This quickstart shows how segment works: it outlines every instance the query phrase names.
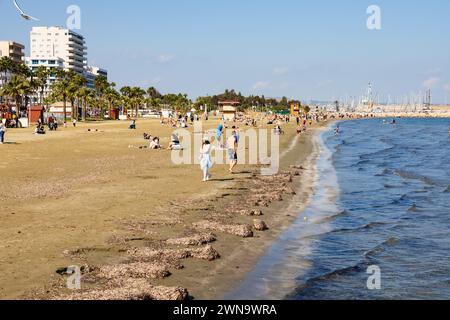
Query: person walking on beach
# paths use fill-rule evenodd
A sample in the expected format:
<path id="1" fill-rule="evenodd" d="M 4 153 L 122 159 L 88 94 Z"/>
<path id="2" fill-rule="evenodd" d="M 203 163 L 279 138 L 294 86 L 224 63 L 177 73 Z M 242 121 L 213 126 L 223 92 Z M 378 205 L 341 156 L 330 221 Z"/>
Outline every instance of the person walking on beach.
<path id="1" fill-rule="evenodd" d="M 211 154 L 213 148 L 209 140 L 210 139 L 205 138 L 203 141 L 202 147 L 200 151 L 200 166 L 203 173 L 203 182 L 207 182 L 211 179 L 211 175 L 209 172 L 213 165 Z"/>
<path id="2" fill-rule="evenodd" d="M 0 144 L 4 144 L 4 139 L 6 131 L 6 127 L 1 120 L 0 118 Z"/>
<path id="3" fill-rule="evenodd" d="M 224 127 L 222 123 L 218 126 L 218 127 L 216 131 L 216 137 L 218 148 L 222 148 L 223 147 L 222 144 L 222 139 L 223 131 Z"/>
<path id="4" fill-rule="evenodd" d="M 235 133 L 236 141 L 239 145 L 240 137 L 240 128 L 235 126 L 232 127 L 232 128 Z"/>
<path id="5" fill-rule="evenodd" d="M 233 131 L 231 136 L 229 137 L 227 141 L 228 153 L 230 163 L 230 167 L 229 172 L 234 175 L 234 169 L 236 166 L 238 162 L 238 157 L 237 153 L 238 145 L 238 139 L 236 131 Z"/>

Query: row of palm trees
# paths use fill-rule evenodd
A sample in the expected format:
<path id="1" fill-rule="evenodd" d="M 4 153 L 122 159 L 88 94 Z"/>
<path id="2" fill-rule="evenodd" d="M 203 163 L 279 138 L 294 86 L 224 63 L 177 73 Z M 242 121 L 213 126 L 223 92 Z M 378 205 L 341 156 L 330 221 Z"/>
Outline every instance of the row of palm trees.
<path id="1" fill-rule="evenodd" d="M 99 76 L 95 79 L 94 88 L 88 88 L 86 78 L 74 72 L 53 68 L 48 69 L 42 66 L 32 70 L 22 64 L 16 63 L 9 58 L 5 57 L 0 59 L 0 99 L 14 102 L 17 114 L 21 112 L 21 107 L 27 107 L 33 97 L 39 97 L 38 101 L 33 101 L 43 106 L 62 101 L 64 121 L 67 121 L 67 107 L 70 103 L 72 119 L 79 119 L 86 121 L 88 115 L 87 108 L 97 111 L 95 113 L 103 118 L 107 109 L 110 116 L 112 109 L 120 106 L 133 111 L 136 117 L 140 108 L 158 108 L 165 106 L 181 111 L 188 111 L 192 103 L 185 94 L 172 94 L 162 95 L 154 86 L 144 90 L 139 87 L 126 86 L 117 91 L 115 82 L 108 82 L 105 77 Z M 49 79 L 53 79 L 50 85 Z M 81 108 L 81 114 L 78 113 Z"/>

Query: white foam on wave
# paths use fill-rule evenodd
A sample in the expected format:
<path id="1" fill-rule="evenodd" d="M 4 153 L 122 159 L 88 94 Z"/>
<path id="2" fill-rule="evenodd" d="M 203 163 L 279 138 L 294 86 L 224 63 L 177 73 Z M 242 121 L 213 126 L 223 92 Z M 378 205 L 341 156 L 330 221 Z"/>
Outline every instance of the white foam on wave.
<path id="1" fill-rule="evenodd" d="M 337 204 L 339 196 L 339 188 L 337 174 L 332 162 L 332 153 L 323 141 L 323 136 L 317 137 L 320 150 L 320 155 L 317 163 L 315 192 L 309 205 L 294 223 L 272 246 L 241 285 L 237 289 L 226 295 L 224 299 L 253 300 L 281 300 L 294 291 L 298 285 L 298 281 L 313 267 L 313 263 L 310 259 L 315 245 L 314 237 L 329 233 L 332 229 L 328 218 L 338 215 L 342 211 Z M 293 210 L 292 214 L 299 214 L 299 205 L 295 205 L 296 198 L 289 210 Z"/>

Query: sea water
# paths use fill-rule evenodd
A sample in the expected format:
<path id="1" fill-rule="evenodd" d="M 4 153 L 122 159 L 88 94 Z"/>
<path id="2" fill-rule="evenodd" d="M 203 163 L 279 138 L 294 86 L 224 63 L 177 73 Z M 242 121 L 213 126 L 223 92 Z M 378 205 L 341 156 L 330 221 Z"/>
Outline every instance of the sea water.
<path id="1" fill-rule="evenodd" d="M 226 295 L 226 299 L 289 299 L 300 300 L 323 299 L 450 299 L 450 120 L 401 119 L 394 125 L 377 120 L 348 121 L 339 123 L 341 134 L 336 136 L 332 127 L 320 137 L 321 154 L 317 164 L 316 191 L 310 205 L 290 228 L 276 241 L 241 285 L 235 290 Z M 368 284 L 374 275 L 370 270 L 379 270 L 376 276 L 380 286 L 376 290 Z"/>

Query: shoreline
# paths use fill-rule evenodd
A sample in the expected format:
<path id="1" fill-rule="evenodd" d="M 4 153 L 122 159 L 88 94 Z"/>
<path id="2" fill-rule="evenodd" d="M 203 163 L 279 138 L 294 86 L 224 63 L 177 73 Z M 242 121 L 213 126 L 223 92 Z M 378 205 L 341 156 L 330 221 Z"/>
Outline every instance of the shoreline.
<path id="1" fill-rule="evenodd" d="M 88 210 L 102 215 L 95 218 L 87 212 L 89 220 L 82 220 L 86 225 L 77 226 L 65 221 L 53 222 L 61 214 L 57 211 L 46 211 L 46 218 L 38 225 L 28 225 L 28 213 L 35 208 L 56 208 L 58 203 L 74 203 L 86 197 L 88 191 L 96 195 L 95 186 L 108 186 L 108 195 L 119 186 L 124 177 L 107 175 L 108 171 L 102 170 L 101 180 L 90 179 L 88 188 L 79 186 L 75 194 L 61 192 L 54 200 L 50 195 L 37 193 L 22 213 L 19 208 L 13 210 L 21 213 L 18 218 L 13 211 L 3 231 L 6 235 L 18 228 L 17 224 L 24 224 L 20 230 L 33 239 L 29 254 L 23 250 L 19 260 L 9 259 L 15 261 L 36 259 L 48 261 L 34 269 L 29 282 L 11 283 L 12 287 L 8 290 L 8 281 L 0 291 L 2 297 L 32 299 L 86 299 L 65 289 L 66 278 L 54 272 L 65 265 L 80 265 L 83 272 L 83 293 L 99 288 L 100 292 L 125 283 L 136 270 L 117 270 L 125 266 L 139 267 L 137 271 L 161 292 L 168 289 L 177 294 L 166 296 L 155 295 L 161 299 L 180 298 L 180 288 L 186 288 L 194 299 L 220 299 L 242 281 L 277 238 L 297 219 L 313 195 L 317 147 L 314 143 L 314 137 L 332 121 L 315 126 L 299 137 L 294 134 L 294 126 L 290 127 L 289 134 L 282 137 L 282 157 L 279 176 L 267 179 L 259 176 L 259 169 L 254 166 L 242 166 L 238 175 L 228 178 L 224 167 L 214 168 L 214 175 L 217 179 L 207 186 L 197 182 L 190 186 L 188 194 L 181 185 L 178 197 L 169 197 L 162 187 L 161 192 L 169 202 L 151 202 L 143 194 L 137 204 L 130 189 L 131 203 L 127 196 L 119 202 L 113 211 L 110 201 L 97 199 Z M 262 220 L 268 225 L 269 230 L 262 232 L 253 230 L 253 237 L 247 238 L 216 230 L 199 229 L 193 225 L 206 220 L 215 221 L 223 225 L 232 225 L 241 229 L 253 224 L 255 218 Z M 58 135 L 51 135 L 48 139 L 38 140 L 39 153 L 46 154 L 47 145 L 53 150 L 55 144 L 64 143 L 64 137 L 72 136 L 71 129 Z M 118 123 L 105 123 L 100 126 L 105 132 L 81 138 L 96 144 L 99 138 L 107 144 L 110 134 L 116 144 L 117 133 L 109 132 Z M 129 253 L 141 249 L 156 250 L 159 259 L 149 261 Z M 169 176 L 170 180 L 179 181 L 179 175 L 195 178 L 197 172 L 188 167 L 169 169 L 177 173 L 177 178 Z M 128 150 L 121 158 L 131 161 L 147 158 L 151 153 Z M 125 185 L 132 183 L 144 186 L 147 175 L 142 176 L 144 170 L 136 168 L 136 176 L 131 175 Z M 95 278 L 104 268 L 119 275 L 109 282 Z M 263 211 L 264 216 L 250 216 L 241 213 L 242 209 L 258 209 Z M 287 214 L 295 199 L 302 206 L 293 214 Z M 250 203 L 260 196 L 267 200 L 255 207 Z M 119 211 L 128 205 L 136 214 L 129 215 Z M 35 137 L 21 136 L 25 145 L 31 144 Z M 77 237 L 73 234 L 66 239 L 67 228 L 81 234 Z M 154 154 L 162 160 L 171 154 L 163 152 Z M 47 241 L 49 254 L 32 247 L 43 248 Z M 16 240 L 12 239 L 4 245 L 12 249 Z M 166 255 L 180 254 L 184 256 L 171 260 Z M 161 267 L 160 273 L 154 273 L 150 266 Z M 132 285 L 143 287 L 135 276 Z M 45 235 L 39 230 L 52 229 L 51 234 Z M 5 276 L 15 277 L 13 272 L 5 270 Z M 62 224 L 62 235 L 54 232 L 59 230 L 58 223 Z M 292 169 L 291 165 L 302 166 L 302 170 Z M 76 154 L 84 151 L 81 146 L 75 150 Z M 296 195 L 288 194 L 291 189 L 296 189 Z M 6 202 L 6 214 L 12 209 Z M 20 239 L 24 233 L 20 232 L 14 237 Z M 194 255 L 194 258 L 186 259 L 185 254 Z M 134 139 L 128 130 L 122 132 Z M 34 186 L 35 182 L 31 180 L 26 184 Z M 214 239 L 204 239 L 213 233 Z M 109 295 L 110 299 L 124 297 Z M 78 209 L 70 213 L 78 216 Z M 18 148 L 29 148 L 19 143 Z M 19 135 L 12 130 L 12 137 Z M 252 187 L 261 190 L 254 193 Z M 163 183 L 167 186 L 167 175 Z M 88 164 L 83 158 L 82 165 Z M 192 239 L 200 243 L 192 244 Z M 150 195 L 158 190 L 152 189 Z M 149 211 L 149 206 L 155 208 Z M 44 286 L 39 288 L 41 282 Z"/>
<path id="2" fill-rule="evenodd" d="M 210 288 L 213 286 L 214 297 L 202 296 L 198 298 L 221 300 L 228 294 L 241 285 L 260 260 L 283 233 L 290 228 L 295 221 L 299 218 L 308 206 L 314 194 L 315 187 L 317 182 L 316 179 L 317 161 L 320 155 L 318 137 L 323 131 L 327 130 L 327 126 L 320 126 L 313 129 L 309 129 L 308 136 L 294 139 L 297 143 L 293 145 L 292 149 L 283 151 L 283 156 L 281 160 L 284 171 L 292 164 L 304 167 L 302 176 L 298 179 L 294 179 L 293 184 L 293 188 L 297 194 L 284 201 L 274 204 L 264 210 L 264 221 L 268 223 L 270 227 L 269 231 L 259 235 L 257 239 L 258 243 L 244 242 L 241 245 L 239 250 L 235 250 L 232 254 L 221 260 L 213 271 L 212 279 L 206 282 L 204 288 Z M 298 156 L 300 151 L 304 151 L 305 145 L 308 151 Z M 227 274 L 225 272 L 233 270 L 234 271 Z"/>

